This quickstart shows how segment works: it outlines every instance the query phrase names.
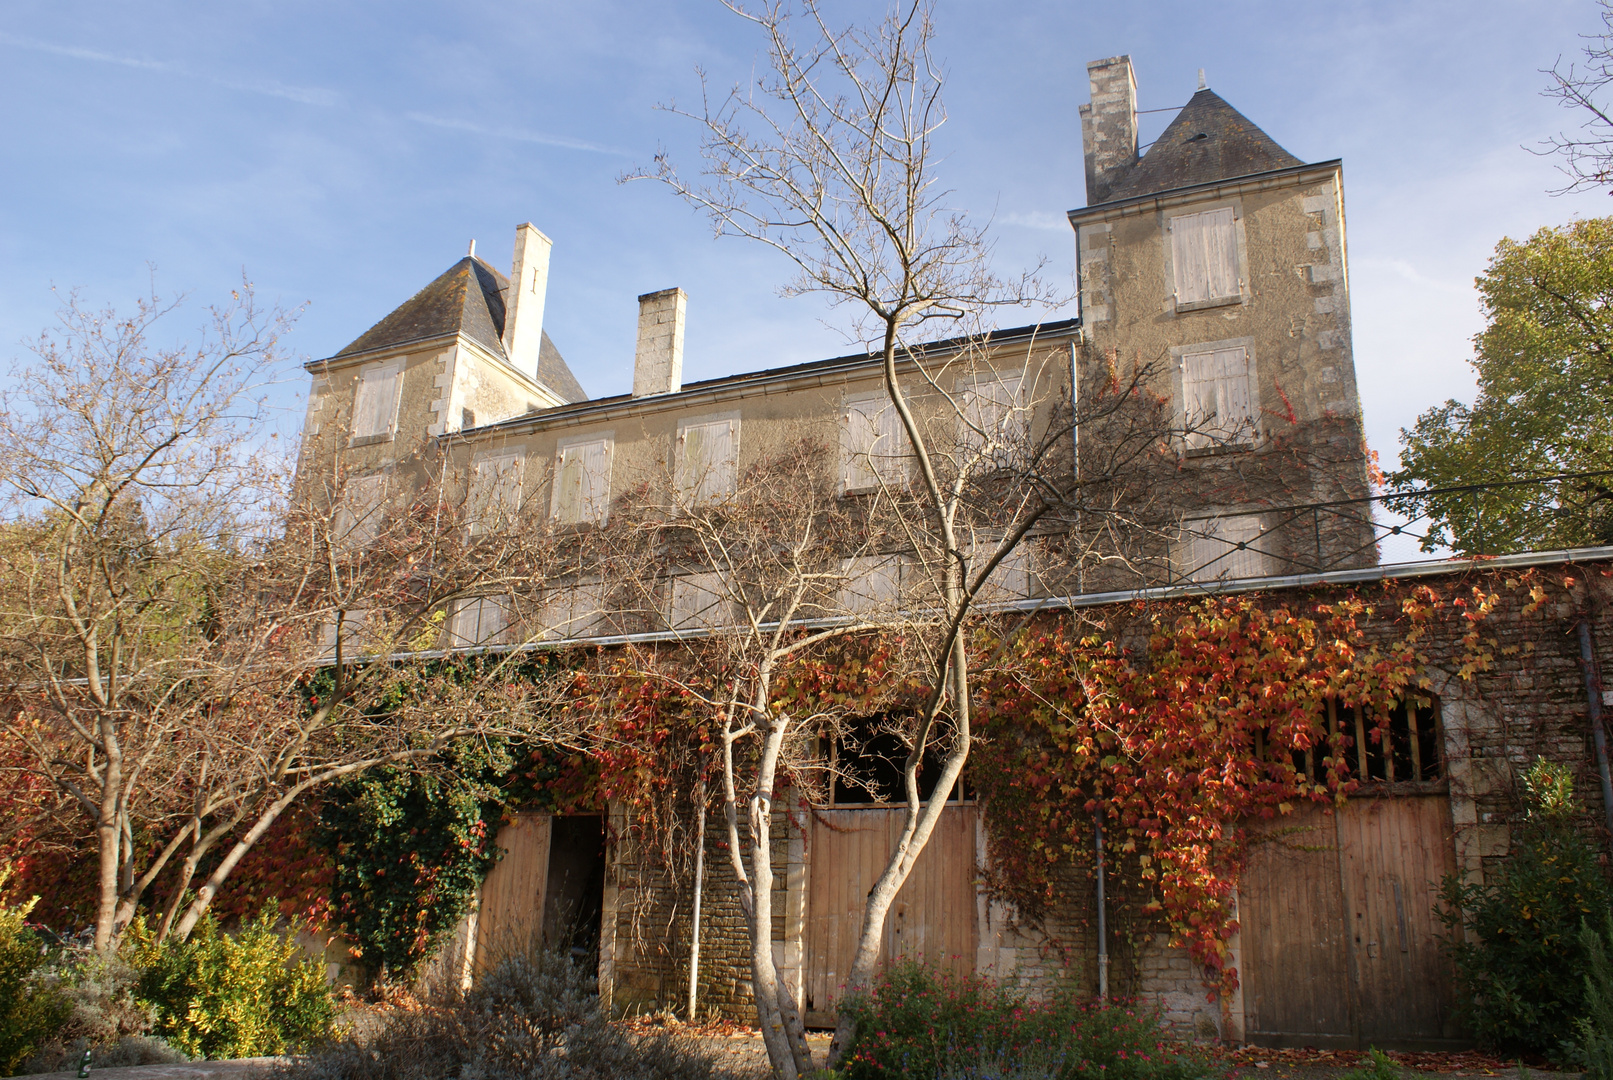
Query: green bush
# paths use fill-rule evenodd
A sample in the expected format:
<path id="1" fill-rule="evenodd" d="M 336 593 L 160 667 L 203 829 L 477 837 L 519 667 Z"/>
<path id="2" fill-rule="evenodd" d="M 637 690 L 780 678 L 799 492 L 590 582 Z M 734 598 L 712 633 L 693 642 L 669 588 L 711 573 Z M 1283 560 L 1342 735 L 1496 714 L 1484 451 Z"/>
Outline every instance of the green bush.
<path id="1" fill-rule="evenodd" d="M 1613 957 L 1609 957 L 1609 946 L 1613 944 L 1613 914 L 1604 921 L 1602 934 L 1588 924 L 1581 928 L 1580 943 L 1588 958 L 1585 979 L 1585 1014 L 1577 1023 L 1581 1063 L 1586 1069 L 1588 1080 L 1613 1080 Z"/>
<path id="2" fill-rule="evenodd" d="M 233 936 L 223 933 L 210 915 L 204 918 L 187 941 L 168 940 L 155 946 L 141 927 L 132 928 L 134 962 L 141 970 L 138 995 L 156 1009 L 156 1033 L 173 1046 L 194 1057 L 218 1059 L 280 1054 L 326 1038 L 335 1012 L 321 962 L 298 958 L 299 947 L 288 936 L 277 933 L 278 903 L 270 899 L 258 917 Z"/>
<path id="3" fill-rule="evenodd" d="M 1055 1080 L 1183 1080 L 1210 1072 L 1205 1062 L 1167 1043 L 1153 1011 L 1122 1002 L 1106 1003 L 1066 994 L 1045 1002 L 1029 1002 L 1022 994 L 978 976 L 940 974 L 910 961 L 893 964 L 866 996 L 848 1003 L 859 1031 L 842 1069 L 848 1080 L 930 1080 L 937 1077 L 1006 1076 Z"/>
<path id="4" fill-rule="evenodd" d="M 155 1021 L 155 1009 L 135 996 L 140 972 L 121 956 L 103 957 L 87 950 L 68 948 L 53 951 L 51 965 L 41 973 L 67 1003 L 70 1011 L 53 1035 L 46 1040 L 22 1069 L 28 1073 L 63 1071 L 76 1068 L 86 1049 L 93 1050 L 93 1063 L 99 1068 L 183 1062 L 187 1056 L 148 1034 Z"/>
<path id="5" fill-rule="evenodd" d="M 1576 1022 L 1585 1005 L 1585 974 L 1590 958 L 1580 932 L 1586 920 L 1600 926 L 1609 914 L 1609 887 L 1593 847 L 1575 821 L 1577 809 L 1567 768 L 1540 759 L 1524 777 L 1526 817 L 1515 833 L 1511 855 L 1483 885 L 1469 884 L 1452 874 L 1442 882 L 1443 918 L 1450 932 L 1449 945 L 1463 992 L 1458 1005 L 1462 1018 L 1483 1045 L 1509 1055 L 1538 1054 L 1560 1062 L 1572 1056 Z"/>
<path id="6" fill-rule="evenodd" d="M 72 1003 L 49 981 L 41 978 L 41 970 L 47 958 L 45 946 L 37 935 L 26 925 L 25 920 L 35 900 L 16 906 L 0 905 L 0 1075 L 11 1076 L 54 1035 L 72 1011 Z M 6 873 L 0 871 L 0 885 L 4 884 Z"/>

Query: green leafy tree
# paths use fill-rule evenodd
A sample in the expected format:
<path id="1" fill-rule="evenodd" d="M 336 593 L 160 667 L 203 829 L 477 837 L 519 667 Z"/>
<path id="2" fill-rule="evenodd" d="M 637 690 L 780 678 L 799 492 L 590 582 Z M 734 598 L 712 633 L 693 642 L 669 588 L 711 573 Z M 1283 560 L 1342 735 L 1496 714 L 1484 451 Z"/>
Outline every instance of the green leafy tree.
<path id="1" fill-rule="evenodd" d="M 1477 284 L 1487 327 L 1474 338 L 1478 393 L 1471 405 L 1451 399 L 1421 415 L 1411 429 L 1402 429 L 1402 469 L 1391 477 L 1395 485 L 1440 488 L 1499 483 L 1537 476 L 1598 472 L 1613 467 L 1613 218 L 1597 218 L 1540 230 L 1524 242 L 1504 238 Z M 1547 485 L 1523 485 L 1419 499 L 1434 521 L 1424 548 L 1448 544 L 1462 554 L 1613 543 L 1613 476 L 1594 476 Z"/>
<path id="2" fill-rule="evenodd" d="M 1587 1005 L 1585 975 L 1592 961 L 1581 933 L 1584 925 L 1602 926 L 1608 917 L 1610 892 L 1596 852 L 1575 819 L 1578 811 L 1567 767 L 1540 760 L 1524 778 L 1527 814 L 1517 831 L 1510 857 L 1482 885 L 1464 882 L 1453 874 L 1444 879 L 1441 894 L 1462 996 L 1459 1007 L 1470 1029 L 1484 1045 L 1508 1053 L 1535 1053 L 1562 1060 L 1573 1053 L 1577 1022 Z"/>

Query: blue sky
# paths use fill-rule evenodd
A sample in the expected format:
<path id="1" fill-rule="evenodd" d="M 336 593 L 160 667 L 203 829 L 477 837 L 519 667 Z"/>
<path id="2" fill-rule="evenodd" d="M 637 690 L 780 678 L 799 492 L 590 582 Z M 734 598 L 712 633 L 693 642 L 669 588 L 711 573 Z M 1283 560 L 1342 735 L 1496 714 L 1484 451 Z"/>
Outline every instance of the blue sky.
<path id="1" fill-rule="evenodd" d="M 456 260 L 474 237 L 483 256 L 506 267 L 515 224 L 531 219 L 555 241 L 545 325 L 591 396 L 629 388 L 637 294 L 678 284 L 689 293 L 686 380 L 801 361 L 844 351 L 832 315 L 817 300 L 782 300 L 774 293 L 789 271 L 778 257 L 733 240 L 715 242 L 706 223 L 662 189 L 615 179 L 665 145 L 683 165 L 696 165 L 692 128 L 653 106 L 696 97 L 698 65 L 720 86 L 745 77 L 762 58 L 756 38 L 714 0 L 462 3 L 243 1 L 227 4 L 5 0 L 0 13 L 0 92 L 7 104 L 0 175 L 0 355 L 14 355 L 52 319 L 58 289 L 78 288 L 89 302 L 126 305 L 147 286 L 151 263 L 162 291 L 190 293 L 194 316 L 247 273 L 265 298 L 307 307 L 290 342 L 301 359 L 331 355 Z M 1205 67 L 1210 85 L 1304 161 L 1344 158 L 1356 358 L 1371 444 L 1392 461 L 1398 429 L 1431 403 L 1470 394 L 1469 340 L 1480 324 L 1472 283 L 1498 238 L 1613 210 L 1605 193 L 1553 198 L 1554 164 L 1523 149 L 1574 121 L 1539 93 L 1549 66 L 1598 25 L 1592 2 L 1119 3 L 940 1 L 938 49 L 949 69 L 943 177 L 961 207 L 994 219 L 999 269 L 1014 273 L 1045 255 L 1053 279 L 1070 281 L 1074 244 L 1062 212 L 1084 202 L 1077 106 L 1086 100 L 1085 60 L 1130 52 L 1145 110 L 1183 105 Z M 280 393 L 294 425 L 303 383 L 295 378 Z M 877 13 L 882 6 L 832 3 L 842 19 Z M 1145 140 L 1170 117 L 1145 116 Z"/>

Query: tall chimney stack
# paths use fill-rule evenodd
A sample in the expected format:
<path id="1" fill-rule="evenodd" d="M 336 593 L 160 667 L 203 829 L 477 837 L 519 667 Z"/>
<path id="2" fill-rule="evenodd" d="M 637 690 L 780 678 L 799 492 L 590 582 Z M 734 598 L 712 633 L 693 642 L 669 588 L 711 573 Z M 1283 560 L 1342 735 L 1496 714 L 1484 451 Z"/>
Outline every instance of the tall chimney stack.
<path id="1" fill-rule="evenodd" d="M 639 313 L 632 396 L 638 397 L 679 392 L 681 388 L 681 376 L 686 296 L 681 288 L 673 288 L 639 296 Z"/>
<path id="2" fill-rule="evenodd" d="M 505 318 L 503 345 L 512 365 L 532 379 L 537 378 L 547 280 L 552 242 L 530 223 L 523 223 L 516 231 L 509 289 L 505 299 Z"/>
<path id="3" fill-rule="evenodd" d="M 1135 77 L 1129 54 L 1088 62 L 1091 104 L 1080 106 L 1088 206 L 1108 201 L 1111 192 L 1138 158 L 1137 98 Z"/>

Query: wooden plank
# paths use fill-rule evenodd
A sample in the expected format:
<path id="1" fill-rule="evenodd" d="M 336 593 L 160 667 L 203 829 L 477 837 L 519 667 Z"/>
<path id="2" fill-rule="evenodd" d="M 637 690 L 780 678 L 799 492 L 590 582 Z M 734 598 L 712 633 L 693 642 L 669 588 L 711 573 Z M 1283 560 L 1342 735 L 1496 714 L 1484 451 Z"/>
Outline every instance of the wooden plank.
<path id="1" fill-rule="evenodd" d="M 1455 871 L 1454 833 L 1448 799 L 1442 795 L 1353 799 L 1340 819 L 1344 836 L 1344 882 L 1359 970 L 1360 1037 L 1364 1044 L 1431 1048 L 1462 1044 L 1461 1032 L 1454 1019 L 1454 981 L 1440 946 L 1443 929 L 1435 912 L 1440 878 Z"/>
<path id="2" fill-rule="evenodd" d="M 853 961 L 867 894 L 883 871 L 901 833 L 905 812 L 898 808 L 819 811 L 811 830 L 805 982 L 809 1023 L 828 1023 Z M 949 806 L 891 906 L 882 938 L 883 963 L 903 956 L 959 973 L 973 971 L 978 933 L 975 896 L 975 806 Z"/>
<path id="3" fill-rule="evenodd" d="M 1239 890 L 1246 1033 L 1251 1040 L 1271 1044 L 1353 1044 L 1354 1036 L 1347 992 L 1348 967 L 1344 947 L 1345 919 L 1339 881 L 1334 821 L 1326 808 L 1305 804 L 1282 818 L 1258 825 L 1269 838 L 1254 845 Z"/>
<path id="4" fill-rule="evenodd" d="M 476 937 L 476 968 L 484 972 L 503 958 L 527 950 L 541 931 L 545 903 L 552 823 L 551 814 L 524 812 L 500 829 L 496 842 L 506 853 L 483 881 Z"/>

